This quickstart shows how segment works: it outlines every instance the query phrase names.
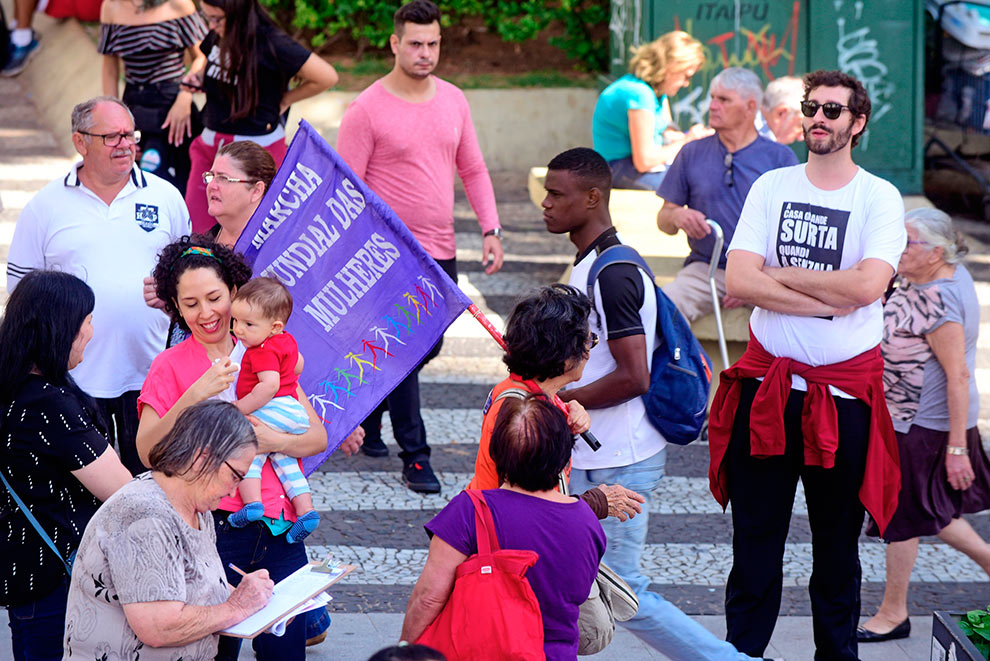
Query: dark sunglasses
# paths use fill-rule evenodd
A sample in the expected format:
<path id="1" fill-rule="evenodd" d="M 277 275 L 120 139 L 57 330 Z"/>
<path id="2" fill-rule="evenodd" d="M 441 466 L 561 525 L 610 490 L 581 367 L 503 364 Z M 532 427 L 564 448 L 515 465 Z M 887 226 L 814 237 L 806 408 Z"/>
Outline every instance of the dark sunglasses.
<path id="1" fill-rule="evenodd" d="M 598 345 L 599 341 L 599 338 L 597 334 L 593 332 L 591 332 L 586 343 L 587 349 L 589 351 Z"/>
<path id="2" fill-rule="evenodd" d="M 732 153 L 726 153 L 723 159 L 723 165 L 726 169 L 724 179 L 724 185 L 731 188 L 734 184 L 732 167 L 733 157 Z"/>
<path id="3" fill-rule="evenodd" d="M 802 113 L 805 117 L 812 118 L 816 115 L 819 108 L 821 108 L 824 116 L 828 119 L 833 120 L 838 119 L 843 109 L 849 109 L 849 106 L 843 105 L 836 102 L 827 102 L 821 105 L 818 101 L 806 100 L 801 103 L 801 109 Z"/>

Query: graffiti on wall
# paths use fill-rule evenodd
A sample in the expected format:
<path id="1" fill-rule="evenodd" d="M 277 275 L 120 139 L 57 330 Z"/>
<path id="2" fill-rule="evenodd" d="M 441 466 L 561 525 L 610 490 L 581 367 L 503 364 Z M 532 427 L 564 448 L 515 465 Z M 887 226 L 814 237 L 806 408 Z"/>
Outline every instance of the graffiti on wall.
<path id="1" fill-rule="evenodd" d="M 891 100 L 897 89 L 895 84 L 887 78 L 888 68 L 882 59 L 877 39 L 871 37 L 869 25 L 858 25 L 862 19 L 863 0 L 848 3 L 843 0 L 834 0 L 833 5 L 836 15 L 836 24 L 838 35 L 835 47 L 839 70 L 856 77 L 867 90 L 873 106 L 870 123 L 874 124 L 892 109 Z M 864 152 L 869 150 L 870 131 L 868 127 L 862 137 L 859 149 Z"/>
<path id="2" fill-rule="evenodd" d="M 799 51 L 799 29 L 801 17 L 801 0 L 792 0 L 789 14 L 783 23 L 773 25 L 770 2 L 741 2 L 737 0 L 704 3 L 699 4 L 693 14 L 686 17 L 674 16 L 674 27 L 692 34 L 715 32 L 714 36 L 701 40 L 705 49 L 706 63 L 692 79 L 690 88 L 680 93 L 672 106 L 672 113 L 681 127 L 704 122 L 709 103 L 708 88 L 712 77 L 726 67 L 742 67 L 756 70 L 767 81 L 783 75 L 794 75 Z M 755 29 L 742 25 L 743 21 L 761 26 Z"/>
<path id="3" fill-rule="evenodd" d="M 630 47 L 639 45 L 642 21 L 642 2 L 638 0 L 612 0 L 609 28 L 611 41 L 616 47 L 612 49 L 612 59 L 611 66 L 623 67 Z"/>

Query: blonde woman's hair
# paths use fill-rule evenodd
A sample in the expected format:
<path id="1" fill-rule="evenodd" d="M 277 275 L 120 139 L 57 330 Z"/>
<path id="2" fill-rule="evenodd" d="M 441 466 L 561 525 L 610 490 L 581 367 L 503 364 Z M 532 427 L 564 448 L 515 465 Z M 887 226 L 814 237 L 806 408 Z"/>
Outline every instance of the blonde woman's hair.
<path id="1" fill-rule="evenodd" d="M 672 31 L 661 36 L 653 42 L 631 49 L 632 57 L 629 63 L 629 72 L 655 89 L 659 88 L 669 72 L 686 70 L 692 68 L 699 68 L 706 62 L 702 44 L 684 31 Z"/>

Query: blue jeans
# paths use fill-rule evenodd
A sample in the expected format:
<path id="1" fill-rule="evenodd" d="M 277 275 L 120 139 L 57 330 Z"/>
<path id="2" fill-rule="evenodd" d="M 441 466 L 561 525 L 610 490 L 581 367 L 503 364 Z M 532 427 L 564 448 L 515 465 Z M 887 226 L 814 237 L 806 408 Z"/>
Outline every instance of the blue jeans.
<path id="1" fill-rule="evenodd" d="M 236 587 L 242 577 L 230 569 L 227 564 L 232 563 L 248 573 L 261 569 L 267 569 L 271 579 L 277 583 L 307 563 L 304 545 L 300 544 L 289 544 L 283 535 L 273 536 L 265 524 L 257 521 L 243 528 L 234 528 L 227 522 L 227 513 L 217 510 L 214 514 L 217 537 L 217 548 L 230 584 Z M 251 642 L 259 661 L 304 661 L 307 630 L 307 618 L 298 616 L 286 629 L 283 636 L 277 637 L 271 634 L 262 634 Z M 217 660 L 236 661 L 240 647 L 240 639 L 221 636 Z"/>
<path id="2" fill-rule="evenodd" d="M 330 628 L 331 620 L 327 607 L 322 608 L 310 611 L 304 614 L 305 620 L 305 637 L 307 641 L 321 634 Z"/>
<path id="3" fill-rule="evenodd" d="M 657 191 L 667 171 L 641 173 L 634 167 L 631 157 L 610 161 L 608 164 L 612 173 L 612 187 L 619 189 L 629 189 Z"/>
<path id="4" fill-rule="evenodd" d="M 8 614 L 11 633 L 13 656 L 14 661 L 38 661 L 61 660 L 63 655 L 63 642 L 69 579 L 67 575 L 58 586 L 49 594 L 27 605 L 8 607 Z"/>
<path id="5" fill-rule="evenodd" d="M 637 492 L 646 499 L 642 513 L 623 523 L 611 516 L 601 522 L 607 538 L 607 547 L 603 560 L 634 589 L 639 599 L 639 611 L 632 619 L 622 624 L 644 641 L 674 661 L 740 661 L 752 658 L 739 652 L 730 644 L 718 638 L 659 594 L 648 590 L 650 579 L 641 572 L 640 562 L 645 543 L 649 518 L 648 510 L 652 492 L 658 485 L 664 473 L 666 448 L 652 457 L 628 466 L 593 470 L 572 470 L 569 488 L 571 493 L 579 494 L 600 484 L 619 484 Z"/>

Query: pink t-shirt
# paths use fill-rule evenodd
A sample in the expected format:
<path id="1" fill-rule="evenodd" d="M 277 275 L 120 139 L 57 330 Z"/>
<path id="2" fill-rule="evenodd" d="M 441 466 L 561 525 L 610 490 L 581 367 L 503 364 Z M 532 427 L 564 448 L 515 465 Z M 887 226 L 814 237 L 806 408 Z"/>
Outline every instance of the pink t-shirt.
<path id="1" fill-rule="evenodd" d="M 179 344 L 159 354 L 153 361 L 137 401 L 139 416 L 145 405 L 149 406 L 162 418 L 188 388 L 211 367 L 211 362 L 204 347 L 191 336 Z M 275 519 L 296 520 L 295 511 L 269 461 L 265 461 L 262 470 L 261 483 L 262 501 L 265 507 L 265 516 Z M 233 497 L 226 497 L 221 500 L 218 509 L 233 512 L 243 508 L 243 502 L 238 494 Z"/>
<path id="2" fill-rule="evenodd" d="M 389 93 L 379 79 L 358 96 L 346 110 L 338 132 L 337 151 L 359 177 L 395 211 L 430 255 L 436 259 L 452 259 L 456 253 L 453 215 L 455 167 L 464 184 L 467 196 L 478 218 L 482 233 L 500 227 L 492 183 L 480 149 L 466 98 L 460 88 L 433 76 L 436 86 L 434 98 L 422 103 L 410 103 Z"/>

